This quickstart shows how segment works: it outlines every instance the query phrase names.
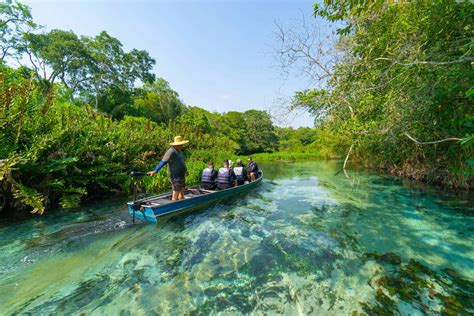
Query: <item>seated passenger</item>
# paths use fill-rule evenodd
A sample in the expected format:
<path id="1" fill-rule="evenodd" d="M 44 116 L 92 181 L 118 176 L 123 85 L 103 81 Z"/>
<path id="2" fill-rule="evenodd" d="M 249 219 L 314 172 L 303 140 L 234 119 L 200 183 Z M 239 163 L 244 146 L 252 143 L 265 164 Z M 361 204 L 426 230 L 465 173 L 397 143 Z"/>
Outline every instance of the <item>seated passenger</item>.
<path id="1" fill-rule="evenodd" d="M 247 175 L 245 167 L 242 163 L 242 160 L 240 159 L 239 158 L 236 162 L 236 167 L 233 168 L 234 173 L 236 177 L 236 186 L 244 184 L 247 179 Z"/>
<path id="2" fill-rule="evenodd" d="M 219 169 L 217 182 L 218 182 L 217 186 L 219 190 L 227 189 L 228 188 L 233 187 L 235 180 L 235 175 L 232 169 L 230 168 L 228 160 L 224 160 L 223 166 L 224 167 Z"/>
<path id="3" fill-rule="evenodd" d="M 259 167 L 258 167 L 257 163 L 252 160 L 252 157 L 249 157 L 248 160 L 247 171 L 248 169 L 248 174 L 250 181 L 254 181 L 257 179 L 259 171 Z"/>
<path id="4" fill-rule="evenodd" d="M 208 190 L 215 190 L 216 188 L 217 170 L 214 169 L 214 164 L 211 160 L 206 167 L 202 172 L 201 185 L 202 188 Z"/>

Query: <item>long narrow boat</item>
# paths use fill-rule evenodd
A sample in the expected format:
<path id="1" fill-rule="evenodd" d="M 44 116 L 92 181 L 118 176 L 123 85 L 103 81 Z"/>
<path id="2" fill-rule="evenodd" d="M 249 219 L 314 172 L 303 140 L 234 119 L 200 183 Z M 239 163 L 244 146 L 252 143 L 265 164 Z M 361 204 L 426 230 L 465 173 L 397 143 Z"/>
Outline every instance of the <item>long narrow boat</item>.
<path id="1" fill-rule="evenodd" d="M 259 185 L 263 178 L 263 172 L 260 172 L 258 177 L 255 181 L 223 190 L 205 190 L 197 186 L 188 187 L 185 191 L 185 199 L 177 201 L 172 201 L 170 192 L 133 201 L 127 203 L 129 212 L 133 220 L 138 219 L 147 221 L 153 223 L 157 223 L 159 217 L 169 216 L 203 207 L 224 198 L 237 195 L 254 188 Z"/>

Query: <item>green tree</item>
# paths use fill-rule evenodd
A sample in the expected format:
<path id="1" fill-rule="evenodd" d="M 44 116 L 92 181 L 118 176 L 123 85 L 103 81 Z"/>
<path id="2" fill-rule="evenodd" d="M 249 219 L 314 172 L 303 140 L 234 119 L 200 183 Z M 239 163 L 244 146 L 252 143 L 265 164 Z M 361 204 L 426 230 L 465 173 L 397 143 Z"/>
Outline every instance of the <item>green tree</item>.
<path id="1" fill-rule="evenodd" d="M 313 128 L 305 127 L 300 127 L 296 129 L 289 127 L 285 128 L 277 128 L 276 131 L 279 142 L 278 150 L 282 151 L 303 152 L 308 151 L 307 146 L 313 143 L 317 138 L 317 130 Z"/>
<path id="2" fill-rule="evenodd" d="M 332 67 L 322 89 L 297 92 L 293 101 L 293 107 L 305 107 L 317 116 L 320 128 L 333 134 L 340 141 L 342 150 L 354 147 L 354 156 L 387 167 L 407 176 L 434 181 L 454 182 L 458 185 L 468 186 L 473 171 L 470 166 L 472 129 L 473 105 L 468 96 L 474 80 L 471 64 L 474 60 L 472 37 L 474 33 L 474 4 L 469 1 L 437 0 L 433 1 L 402 1 L 393 3 L 386 1 L 336 1 L 329 0 L 315 6 L 315 14 L 332 21 L 342 22 L 338 40 L 333 49 L 338 57 Z M 313 60 L 307 63 L 307 69 L 324 62 L 326 57 L 312 56 Z M 304 39 L 304 44 L 309 44 L 311 39 Z"/>
<path id="3" fill-rule="evenodd" d="M 81 94 L 85 99 L 94 104 L 96 109 L 101 109 L 109 113 L 114 113 L 118 116 L 125 111 L 125 107 L 133 103 L 130 98 L 135 85 L 139 81 L 145 83 L 152 83 L 156 77 L 150 72 L 156 61 L 145 51 L 133 50 L 127 53 L 123 51 L 121 42 L 104 31 L 92 38 L 83 37 L 83 40 L 89 52 L 92 57 L 93 63 L 90 73 L 90 80 L 86 80 L 84 85 L 81 86 Z M 110 99 L 109 95 L 115 96 Z"/>
<path id="4" fill-rule="evenodd" d="M 92 38 L 86 37 L 79 38 L 76 34 L 70 31 L 54 30 L 47 33 L 37 34 L 29 33 L 24 35 L 26 44 L 22 50 L 27 54 L 35 74 L 47 91 L 59 79 L 69 93 L 72 100 L 77 95 L 82 102 L 94 104 L 96 108 L 112 114 L 116 117 L 122 117 L 127 109 L 133 102 L 131 98 L 137 83 L 152 83 L 156 77 L 150 72 L 155 62 L 147 52 L 134 49 L 129 52 L 123 51 L 121 42 L 104 31 Z"/>
<path id="5" fill-rule="evenodd" d="M 29 32 L 38 28 L 37 24 L 33 22 L 31 12 L 29 7 L 18 2 L 9 0 L 0 3 L 0 64 L 4 63 L 8 57 L 19 57 L 19 49 L 22 45 L 22 38 L 24 33 Z"/>
<path id="6" fill-rule="evenodd" d="M 246 130 L 246 124 L 244 116 L 242 112 L 230 111 L 222 114 L 219 126 L 217 127 L 220 132 L 233 140 L 239 144 L 238 152 L 243 152 L 247 151 L 248 146 L 248 142 Z"/>
<path id="7" fill-rule="evenodd" d="M 39 81 L 47 89 L 51 88 L 58 78 L 68 88 L 75 89 L 81 80 L 83 80 L 82 76 L 87 76 L 90 71 L 91 62 L 91 58 L 84 44 L 77 35 L 70 31 L 54 30 L 41 34 L 28 33 L 24 35 L 27 44 L 22 49 L 28 56 L 35 74 Z"/>
<path id="8" fill-rule="evenodd" d="M 146 84 L 138 90 L 134 99 L 133 109 L 131 114 L 146 117 L 151 120 L 160 123 L 168 124 L 182 114 L 185 109 L 184 105 L 179 98 L 178 93 L 170 88 L 169 83 L 165 80 L 160 78 L 152 84 Z"/>
<path id="9" fill-rule="evenodd" d="M 265 111 L 249 110 L 242 113 L 243 123 L 245 123 L 240 126 L 245 127 L 244 137 L 242 141 L 241 148 L 243 154 L 262 152 L 271 152 L 277 149 L 278 146 L 277 137 L 270 115 Z"/>

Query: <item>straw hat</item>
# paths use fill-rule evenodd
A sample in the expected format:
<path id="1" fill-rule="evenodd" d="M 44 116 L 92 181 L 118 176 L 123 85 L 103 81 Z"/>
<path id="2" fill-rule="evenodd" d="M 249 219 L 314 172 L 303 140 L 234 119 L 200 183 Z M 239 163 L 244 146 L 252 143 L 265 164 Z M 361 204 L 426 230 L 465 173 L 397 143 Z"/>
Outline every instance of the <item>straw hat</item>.
<path id="1" fill-rule="evenodd" d="M 190 141 L 188 140 L 184 140 L 182 136 L 175 136 L 174 138 L 174 142 L 170 143 L 170 145 L 174 146 L 179 145 L 183 145 L 188 143 Z"/>

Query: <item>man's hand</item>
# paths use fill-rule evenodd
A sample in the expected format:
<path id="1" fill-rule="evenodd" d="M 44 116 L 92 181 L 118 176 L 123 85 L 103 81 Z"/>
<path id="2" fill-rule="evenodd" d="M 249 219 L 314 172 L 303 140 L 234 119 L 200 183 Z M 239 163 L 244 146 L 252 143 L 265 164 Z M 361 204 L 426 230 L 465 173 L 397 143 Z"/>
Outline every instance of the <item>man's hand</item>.
<path id="1" fill-rule="evenodd" d="M 151 171 L 146 174 L 149 176 L 154 176 L 155 174 L 155 172 L 153 171 Z"/>

